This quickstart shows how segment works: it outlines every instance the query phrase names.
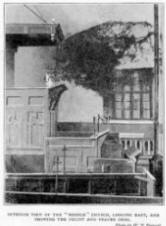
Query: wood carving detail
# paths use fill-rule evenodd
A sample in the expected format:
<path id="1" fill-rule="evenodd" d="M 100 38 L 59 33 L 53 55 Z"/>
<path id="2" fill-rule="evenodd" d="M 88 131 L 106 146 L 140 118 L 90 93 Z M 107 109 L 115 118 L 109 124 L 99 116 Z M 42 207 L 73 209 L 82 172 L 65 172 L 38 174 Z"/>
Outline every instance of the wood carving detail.
<path id="1" fill-rule="evenodd" d="M 49 110 L 54 111 L 56 107 L 63 92 L 67 90 L 67 87 L 63 84 L 58 86 L 57 86 L 49 89 Z"/>

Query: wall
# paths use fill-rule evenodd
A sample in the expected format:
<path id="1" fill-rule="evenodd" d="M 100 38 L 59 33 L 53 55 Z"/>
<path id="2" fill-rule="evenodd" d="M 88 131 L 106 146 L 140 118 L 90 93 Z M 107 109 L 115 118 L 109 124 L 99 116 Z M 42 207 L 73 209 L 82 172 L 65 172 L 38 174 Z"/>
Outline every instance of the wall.
<path id="1" fill-rule="evenodd" d="M 19 47 L 17 52 L 15 56 L 15 87 L 46 87 L 44 79 L 47 67 L 55 64 L 54 55 L 55 57 L 56 47 Z M 68 90 L 62 94 L 59 105 L 58 114 L 58 121 L 63 122 L 92 122 L 93 116 L 99 114 L 103 114 L 103 102 L 101 97 L 95 92 L 84 88 L 80 86 L 77 86 L 73 83 L 68 84 Z"/>
<path id="2" fill-rule="evenodd" d="M 93 122 L 93 116 L 97 116 L 97 114 L 103 114 L 103 102 L 102 97 L 98 95 L 98 93 L 91 90 L 88 90 L 80 86 L 76 86 L 73 82 L 69 87 L 68 85 L 68 90 L 64 92 L 60 100 L 58 108 L 59 108 L 58 115 L 58 121 L 61 122 Z"/>
<path id="3" fill-rule="evenodd" d="M 48 67 L 55 65 L 55 61 L 56 47 L 45 47 L 19 47 L 15 55 L 15 87 L 45 87 L 46 85 L 44 79 L 45 74 Z M 68 90 L 63 93 L 60 100 L 58 112 L 58 122 L 92 122 L 93 116 L 97 116 L 97 114 L 103 115 L 103 101 L 102 97 L 95 92 L 94 91 L 85 89 L 81 86 L 77 86 L 73 83 L 68 86 Z M 163 104 L 161 100 L 160 103 L 160 118 L 163 118 L 163 112 L 162 108 Z M 163 95 L 163 88 L 159 89 L 161 98 Z M 7 80 L 10 80 L 9 75 L 8 73 Z M 162 100 L 162 98 L 159 99 Z"/>
<path id="4" fill-rule="evenodd" d="M 48 66 L 54 65 L 55 61 L 54 56 L 56 51 L 56 47 L 18 47 L 15 57 L 15 87 L 45 87 L 45 83 L 44 78 L 46 70 Z M 93 116 L 97 116 L 98 113 L 102 115 L 103 113 L 103 101 L 101 97 L 95 91 L 85 89 L 81 86 L 77 86 L 73 83 L 68 84 L 68 90 L 63 93 L 61 97 L 58 109 L 58 122 L 92 122 Z M 160 97 L 160 104 L 159 106 L 160 118 L 163 118 L 163 108 L 162 110 L 163 102 L 162 98 L 163 94 L 163 86 L 161 90 L 159 87 Z M 126 125 L 119 129 L 124 129 L 128 128 L 131 132 L 131 126 Z M 116 129 L 117 133 L 117 124 L 114 128 L 113 124 L 109 127 Z M 133 129 L 135 130 L 135 125 L 133 125 Z M 142 124 L 140 127 L 142 133 Z M 146 132 L 148 133 L 154 129 L 150 130 Z M 150 138 L 152 135 L 150 133 Z M 162 82 L 159 84 L 163 84 Z M 6 76 L 9 77 L 9 75 Z"/>
<path id="5" fill-rule="evenodd" d="M 54 57 L 56 49 L 55 47 L 19 47 L 15 55 L 15 87 L 45 87 L 45 84 L 44 77 L 47 69 L 50 65 L 50 67 L 55 64 L 55 60 Z"/>

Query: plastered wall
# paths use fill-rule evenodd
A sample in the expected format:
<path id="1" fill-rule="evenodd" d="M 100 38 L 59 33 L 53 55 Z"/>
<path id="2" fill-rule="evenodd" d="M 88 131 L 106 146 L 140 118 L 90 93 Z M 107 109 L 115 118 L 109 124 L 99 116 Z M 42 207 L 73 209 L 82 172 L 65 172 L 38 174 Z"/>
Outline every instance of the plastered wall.
<path id="1" fill-rule="evenodd" d="M 19 47 L 16 53 L 15 58 L 15 87 L 45 87 L 46 85 L 44 79 L 45 74 L 48 67 L 50 67 L 55 64 L 55 60 L 56 48 L 54 47 Z M 68 90 L 63 93 L 60 100 L 58 110 L 58 121 L 63 122 L 92 122 L 94 116 L 98 114 L 103 114 L 103 102 L 102 97 L 92 90 L 88 90 L 80 86 L 76 86 L 73 81 L 71 84 L 68 84 Z"/>

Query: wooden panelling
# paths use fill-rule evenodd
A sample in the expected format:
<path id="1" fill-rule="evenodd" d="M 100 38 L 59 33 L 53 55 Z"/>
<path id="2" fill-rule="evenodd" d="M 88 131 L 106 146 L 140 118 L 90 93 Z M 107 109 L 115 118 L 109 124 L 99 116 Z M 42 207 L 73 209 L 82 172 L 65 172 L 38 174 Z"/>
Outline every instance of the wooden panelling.
<path id="1" fill-rule="evenodd" d="M 30 96 L 29 99 L 29 104 L 32 105 L 39 105 L 39 106 L 44 104 L 44 97 L 40 96 Z"/>
<path id="2" fill-rule="evenodd" d="M 8 106 L 10 106 L 21 105 L 22 103 L 21 97 L 19 96 L 9 96 L 8 95 L 7 100 L 6 102 Z"/>
<path id="3" fill-rule="evenodd" d="M 44 172 L 44 156 L 43 154 L 39 155 L 32 154 L 28 155 L 23 155 L 25 154 L 20 155 L 16 154 L 12 154 L 10 155 L 6 155 L 5 158 L 6 172 L 9 173 L 39 173 Z"/>
<path id="4" fill-rule="evenodd" d="M 15 88 L 11 89 L 7 89 L 6 94 L 6 143 L 7 151 L 18 148 L 24 152 L 25 148 L 31 149 L 36 148 L 43 150 L 44 142 L 44 138 L 47 132 L 46 124 L 48 107 L 47 106 L 47 89 L 37 88 Z"/>

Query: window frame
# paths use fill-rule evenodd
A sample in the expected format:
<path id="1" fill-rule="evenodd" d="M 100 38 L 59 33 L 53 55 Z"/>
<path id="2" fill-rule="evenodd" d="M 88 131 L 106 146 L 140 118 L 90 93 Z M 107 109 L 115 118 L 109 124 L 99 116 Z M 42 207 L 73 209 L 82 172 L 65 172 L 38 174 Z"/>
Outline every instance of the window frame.
<path id="1" fill-rule="evenodd" d="M 133 73 L 135 73 L 135 69 L 131 72 L 130 70 L 129 77 L 130 75 L 131 79 L 129 83 L 120 84 L 117 90 L 113 90 L 109 91 L 109 94 L 105 95 L 104 98 L 104 112 L 105 116 L 111 118 L 109 119 L 122 120 L 150 120 L 153 118 L 152 105 L 152 88 L 153 76 L 151 71 L 149 69 L 148 73 L 149 79 L 148 87 L 147 91 L 145 87 L 143 87 L 144 79 L 143 81 L 143 76 L 146 75 L 147 70 L 144 71 L 143 68 L 141 71 L 137 71 L 137 75 L 138 75 L 140 90 L 135 92 L 134 87 L 134 79 L 132 79 Z M 134 94 L 138 94 L 139 96 L 140 103 L 138 104 L 140 105 L 139 110 L 139 117 L 134 117 Z M 124 99 L 126 94 L 129 94 L 130 98 L 130 110 L 129 117 L 125 118 L 125 112 L 124 103 L 125 103 Z M 144 99 L 143 95 L 148 93 L 149 97 L 149 113 L 148 111 L 149 117 L 145 117 L 144 104 Z M 116 107 L 116 102 L 121 102 L 121 117 L 117 117 L 116 112 L 117 108 Z M 121 95 L 121 101 L 116 101 L 116 95 L 119 95 L 117 94 Z M 129 91 L 125 91 L 124 88 L 126 84 L 130 87 Z M 122 87 L 120 91 L 120 87 L 122 86 Z"/>

